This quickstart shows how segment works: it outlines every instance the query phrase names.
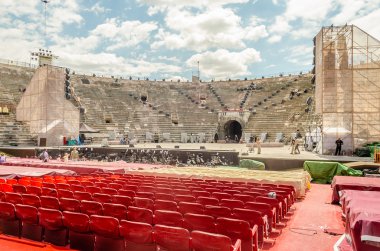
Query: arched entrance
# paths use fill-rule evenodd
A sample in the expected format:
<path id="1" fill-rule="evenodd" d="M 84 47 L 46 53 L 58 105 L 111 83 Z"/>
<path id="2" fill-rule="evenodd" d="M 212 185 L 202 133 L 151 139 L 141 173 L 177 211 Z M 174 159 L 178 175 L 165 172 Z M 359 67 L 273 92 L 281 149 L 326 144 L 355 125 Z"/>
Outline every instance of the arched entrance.
<path id="1" fill-rule="evenodd" d="M 235 135 L 237 135 L 239 141 L 242 136 L 242 127 L 240 123 L 238 121 L 234 120 L 229 120 L 231 121 L 226 122 L 224 126 L 224 132 L 225 136 L 228 136 L 229 140 L 235 140 Z"/>

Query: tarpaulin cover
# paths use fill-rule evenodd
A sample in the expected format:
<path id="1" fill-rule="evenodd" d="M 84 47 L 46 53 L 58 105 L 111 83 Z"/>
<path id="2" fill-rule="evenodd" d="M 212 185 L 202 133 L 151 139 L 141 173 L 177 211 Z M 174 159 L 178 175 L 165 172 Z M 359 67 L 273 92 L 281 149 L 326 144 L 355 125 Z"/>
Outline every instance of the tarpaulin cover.
<path id="1" fill-rule="evenodd" d="M 261 162 L 253 160 L 247 159 L 242 159 L 241 161 L 240 159 L 239 167 L 252 169 L 261 170 L 265 170 L 265 164 Z"/>
<path id="2" fill-rule="evenodd" d="M 346 237 L 351 246 L 354 251 L 358 251 L 362 250 L 371 251 L 380 250 L 380 192 L 372 191 L 365 191 L 343 190 L 341 193 L 341 202 L 346 218 Z"/>
<path id="3" fill-rule="evenodd" d="M 305 170 L 311 175 L 312 179 L 313 182 L 325 184 L 327 183 L 331 183 L 335 175 L 342 176 L 362 176 L 362 172 L 345 166 L 344 165 L 337 162 L 329 162 L 309 161 L 305 161 L 304 164 L 304 170 Z"/>
<path id="4" fill-rule="evenodd" d="M 380 191 L 380 178 L 360 177 L 339 176 L 335 176 L 332 183 L 332 187 L 333 191 L 332 196 L 332 203 L 338 203 L 339 201 L 340 195 L 340 191 L 345 190 L 351 190 L 372 191 Z"/>

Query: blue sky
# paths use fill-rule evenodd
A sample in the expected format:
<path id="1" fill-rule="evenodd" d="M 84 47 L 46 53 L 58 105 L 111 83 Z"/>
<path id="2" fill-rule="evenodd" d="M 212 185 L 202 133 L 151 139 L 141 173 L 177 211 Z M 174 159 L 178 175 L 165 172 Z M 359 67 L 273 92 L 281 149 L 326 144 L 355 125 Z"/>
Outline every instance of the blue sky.
<path id="1" fill-rule="evenodd" d="M 202 79 L 242 79 L 274 74 L 307 71 L 311 69 L 313 43 L 312 39 L 322 26 L 335 25 L 354 24 L 380 39 L 380 0 L 211 0 L 51 0 L 48 6 L 47 37 L 44 36 L 44 18 L 43 5 L 40 0 L 0 0 L 0 58 L 30 62 L 29 53 L 39 48 L 49 48 L 59 57 L 55 64 L 72 68 L 77 72 L 129 76 L 154 79 L 191 79 L 191 74 L 196 70 L 198 60 Z"/>

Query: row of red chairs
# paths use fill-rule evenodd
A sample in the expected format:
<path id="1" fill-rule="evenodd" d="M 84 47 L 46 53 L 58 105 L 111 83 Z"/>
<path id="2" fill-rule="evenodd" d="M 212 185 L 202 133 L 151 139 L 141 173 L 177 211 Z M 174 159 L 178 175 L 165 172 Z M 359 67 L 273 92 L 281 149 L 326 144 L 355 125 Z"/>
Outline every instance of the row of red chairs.
<path id="1" fill-rule="evenodd" d="M 248 228 L 249 231 L 248 236 L 241 235 L 245 238 L 243 242 L 239 239 L 240 233 L 247 230 L 247 222 L 221 218 L 217 219 L 217 228 L 219 232 L 227 235 L 215 233 L 211 233 L 195 230 L 190 233 L 187 229 L 156 224 L 155 226 L 145 223 L 122 220 L 120 221 L 116 218 L 107 216 L 93 215 L 89 216 L 85 214 L 66 211 L 62 212 L 57 210 L 42 208 L 37 208 L 30 206 L 0 202 L 0 211 L 2 216 L 0 224 L 5 234 L 21 237 L 38 241 L 45 241 L 60 246 L 66 246 L 69 242 L 70 248 L 85 251 L 102 250 L 125 251 L 135 251 L 139 250 L 152 251 L 156 250 L 199 251 L 217 250 L 226 251 L 247 251 L 257 250 L 255 244 L 254 233 L 255 229 Z M 233 227 L 236 231 L 230 231 Z M 242 249 L 242 243 L 246 246 Z M 223 229 L 230 229 L 228 232 Z"/>
<path id="2" fill-rule="evenodd" d="M 133 201 L 130 197 L 117 195 L 109 196 L 110 200 L 102 201 L 96 201 L 78 200 L 70 198 L 58 198 L 46 196 L 39 197 L 35 195 L 26 194 L 4 193 L 3 201 L 14 204 L 23 204 L 38 208 L 40 207 L 64 211 L 80 212 L 90 215 L 105 215 L 114 217 L 120 219 L 126 219 L 153 224 L 155 222 L 153 212 L 158 212 L 163 210 L 170 213 L 164 217 L 158 217 L 160 220 L 166 217 L 169 219 L 176 219 L 172 225 L 177 226 L 182 226 L 182 218 L 186 213 L 205 214 L 209 215 L 215 218 L 221 217 L 233 218 L 239 216 L 235 212 L 238 208 L 251 211 L 250 216 L 252 216 L 252 224 L 257 224 L 259 227 L 259 239 L 261 244 L 265 236 L 266 238 L 275 225 L 273 212 L 271 207 L 264 203 L 252 202 L 242 203 L 235 206 L 230 203 L 230 207 L 215 205 L 204 205 L 199 203 L 183 202 L 176 203 L 175 201 L 158 200 L 154 201 L 146 198 L 141 198 L 135 197 Z M 230 201 L 221 201 L 221 205 L 227 205 Z M 164 224 L 161 220 L 155 224 Z"/>

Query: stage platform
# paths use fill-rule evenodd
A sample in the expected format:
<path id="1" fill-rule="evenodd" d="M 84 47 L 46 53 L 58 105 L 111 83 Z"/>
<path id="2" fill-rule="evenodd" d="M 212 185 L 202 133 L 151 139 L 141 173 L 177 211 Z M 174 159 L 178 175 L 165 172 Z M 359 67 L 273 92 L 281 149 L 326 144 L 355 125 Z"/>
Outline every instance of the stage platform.
<path id="1" fill-rule="evenodd" d="M 135 144 L 132 148 L 126 145 L 111 145 L 108 147 L 102 147 L 99 145 L 89 145 L 77 146 L 95 150 L 93 152 L 112 154 L 112 153 L 123 154 L 127 149 L 140 150 L 150 150 L 154 151 L 161 150 L 169 151 L 176 157 L 178 156 L 180 161 L 185 162 L 189 154 L 202 154 L 205 160 L 216 154 L 228 160 L 228 164 L 234 166 L 238 165 L 240 159 L 250 159 L 259 161 L 264 163 L 267 170 L 279 171 L 293 169 L 302 169 L 304 161 L 334 161 L 344 163 L 352 162 L 373 163 L 373 159 L 369 157 L 339 156 L 324 155 L 313 152 L 306 151 L 301 148 L 301 154 L 290 154 L 289 146 L 269 147 L 262 147 L 261 154 L 257 154 L 257 147 L 254 153 L 249 153 L 246 144 L 228 143 L 223 144 L 219 143 L 158 143 Z M 45 148 L 25 147 L 0 147 L 0 151 L 19 157 L 34 156 L 37 149 L 43 149 Z M 48 147 L 49 152 L 56 153 L 71 147 Z M 162 148 L 155 148 L 159 146 Z"/>

